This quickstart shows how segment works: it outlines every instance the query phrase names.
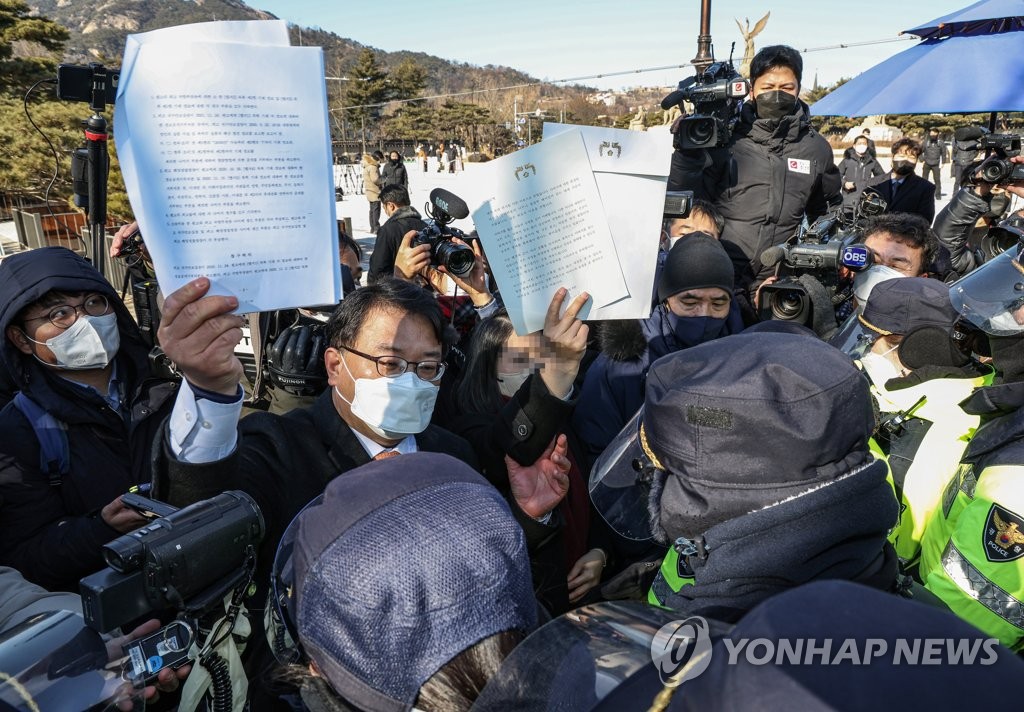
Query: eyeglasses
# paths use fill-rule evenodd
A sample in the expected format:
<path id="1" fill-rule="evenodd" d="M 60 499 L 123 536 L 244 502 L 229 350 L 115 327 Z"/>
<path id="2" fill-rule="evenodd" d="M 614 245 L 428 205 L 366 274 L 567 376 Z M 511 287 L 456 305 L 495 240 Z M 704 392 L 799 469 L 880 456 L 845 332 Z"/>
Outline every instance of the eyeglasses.
<path id="1" fill-rule="evenodd" d="M 105 296 L 98 294 L 87 295 L 84 302 L 76 305 L 66 304 L 55 306 L 44 316 L 34 317 L 24 320 L 25 323 L 45 319 L 58 328 L 66 329 L 72 326 L 77 320 L 80 312 L 93 317 L 100 317 L 110 312 L 110 306 L 108 300 Z"/>
<path id="2" fill-rule="evenodd" d="M 397 356 L 372 356 L 346 346 L 340 346 L 344 350 L 371 361 L 375 362 L 378 373 L 382 376 L 388 378 L 395 378 L 404 374 L 412 367 L 416 376 L 425 381 L 435 381 L 443 375 L 446 369 L 446 364 L 441 361 L 432 361 L 410 362 Z"/>

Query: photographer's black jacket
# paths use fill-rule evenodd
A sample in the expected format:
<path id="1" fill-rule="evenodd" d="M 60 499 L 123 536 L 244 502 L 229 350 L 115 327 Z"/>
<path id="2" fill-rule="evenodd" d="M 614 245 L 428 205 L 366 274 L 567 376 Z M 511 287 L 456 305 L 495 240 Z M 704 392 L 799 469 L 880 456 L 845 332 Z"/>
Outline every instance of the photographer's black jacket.
<path id="1" fill-rule="evenodd" d="M 409 206 L 404 206 L 397 209 L 383 225 L 379 228 L 370 261 L 367 276 L 367 283 L 372 284 L 381 279 L 392 277 L 397 254 L 405 234 L 411 230 L 421 231 L 426 225 L 417 210 Z"/>
<path id="2" fill-rule="evenodd" d="M 0 563 L 16 568 L 25 578 L 51 590 L 78 591 L 78 579 L 103 567 L 101 547 L 119 534 L 99 517 L 99 510 L 134 485 L 148 481 L 151 447 L 161 422 L 171 411 L 177 382 L 151 377 L 147 349 L 134 321 L 110 284 L 78 256 L 62 247 L 33 250 L 33 259 L 20 262 L 16 270 L 0 278 L 0 334 L 4 334 L 0 358 L 20 390 L 65 425 L 69 450 L 69 471 L 55 487 L 40 468 L 40 445 L 31 424 L 11 402 L 0 413 Z M 15 348 L 4 333 L 20 310 L 53 289 L 99 292 L 107 296 L 117 313 L 121 346 L 115 358 L 118 379 L 123 380 L 126 406 L 116 414 L 98 393 L 65 379 Z"/>
<path id="3" fill-rule="evenodd" d="M 750 279 L 769 276 L 770 271 L 761 269 L 760 256 L 765 248 L 783 243 L 795 234 L 805 214 L 811 222 L 825 213 L 831 205 L 839 205 L 841 182 L 830 144 L 811 127 L 807 105 L 800 101 L 794 113 L 776 121 L 757 118 L 753 103 L 746 102 L 726 148 L 702 151 L 674 152 L 668 190 L 694 190 L 695 196 L 714 202 L 727 220 L 721 239 L 739 246 L 748 263 L 736 266 L 747 271 Z"/>
<path id="4" fill-rule="evenodd" d="M 969 241 L 973 230 L 979 218 L 991 209 L 989 200 L 976 194 L 971 186 L 967 186 L 958 190 L 950 201 L 935 218 L 933 228 L 940 242 L 949 252 L 953 269 L 962 276 L 980 266 L 983 261 L 982 255 L 972 250 Z"/>

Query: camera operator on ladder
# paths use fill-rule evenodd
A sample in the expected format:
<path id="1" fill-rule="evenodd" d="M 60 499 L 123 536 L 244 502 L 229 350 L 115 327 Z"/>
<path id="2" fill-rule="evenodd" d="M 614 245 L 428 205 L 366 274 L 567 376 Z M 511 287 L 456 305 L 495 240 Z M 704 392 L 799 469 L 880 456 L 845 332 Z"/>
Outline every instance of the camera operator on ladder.
<path id="1" fill-rule="evenodd" d="M 677 132 L 668 190 L 693 190 L 696 197 L 713 201 L 727 221 L 721 238 L 734 262 L 740 283 L 748 292 L 752 301 L 756 286 L 772 272 L 760 263 L 760 255 L 766 248 L 783 243 L 794 234 L 806 215 L 810 223 L 841 201 L 839 175 L 829 143 L 810 126 L 808 106 L 798 98 L 803 65 L 801 55 L 792 47 L 779 45 L 762 48 L 755 56 L 750 66 L 751 100 L 743 103 L 729 137 L 703 148 L 681 140 L 678 131 L 687 125 L 685 119 L 673 129 Z"/>

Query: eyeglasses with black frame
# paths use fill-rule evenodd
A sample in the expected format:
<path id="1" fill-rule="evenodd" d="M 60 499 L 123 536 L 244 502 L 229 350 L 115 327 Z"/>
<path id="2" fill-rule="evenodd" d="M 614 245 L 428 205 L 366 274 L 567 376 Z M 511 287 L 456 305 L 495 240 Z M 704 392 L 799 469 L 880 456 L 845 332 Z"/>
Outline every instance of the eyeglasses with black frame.
<path id="1" fill-rule="evenodd" d="M 414 367 L 413 372 L 422 380 L 430 382 L 438 380 L 444 373 L 447 365 L 442 361 L 429 361 L 411 362 L 396 356 L 372 356 L 343 345 L 339 348 L 376 363 L 376 369 L 380 375 L 387 378 L 396 378 L 407 372 L 410 366 Z"/>
<path id="2" fill-rule="evenodd" d="M 24 323 L 42 320 L 47 320 L 56 327 L 66 329 L 72 326 L 77 320 L 81 313 L 94 317 L 98 317 L 108 314 L 111 309 L 108 298 L 101 294 L 88 294 L 84 301 L 78 304 L 64 304 L 55 306 L 42 316 L 24 319 Z"/>

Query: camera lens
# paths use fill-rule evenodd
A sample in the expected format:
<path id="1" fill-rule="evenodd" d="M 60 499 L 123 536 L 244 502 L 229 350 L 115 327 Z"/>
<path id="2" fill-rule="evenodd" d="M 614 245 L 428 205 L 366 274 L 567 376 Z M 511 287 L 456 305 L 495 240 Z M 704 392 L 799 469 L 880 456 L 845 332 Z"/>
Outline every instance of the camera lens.
<path id="1" fill-rule="evenodd" d="M 785 290 L 771 293 L 770 303 L 772 318 L 778 320 L 795 321 L 806 323 L 809 318 L 809 303 L 805 294 L 795 290 Z"/>
<path id="2" fill-rule="evenodd" d="M 700 118 L 691 120 L 685 124 L 686 136 L 690 144 L 697 146 L 702 146 L 711 142 L 715 136 L 715 126 L 714 119 L 708 118 Z"/>
<path id="3" fill-rule="evenodd" d="M 436 259 L 439 264 L 444 265 L 449 273 L 461 277 L 467 275 L 472 271 L 475 261 L 475 254 L 469 247 L 447 240 L 436 246 Z"/>
<path id="4" fill-rule="evenodd" d="M 998 158 L 984 162 L 978 169 L 978 177 L 982 180 L 989 183 L 999 183 L 1005 180 L 1009 176 L 1010 170 L 1009 163 Z"/>

